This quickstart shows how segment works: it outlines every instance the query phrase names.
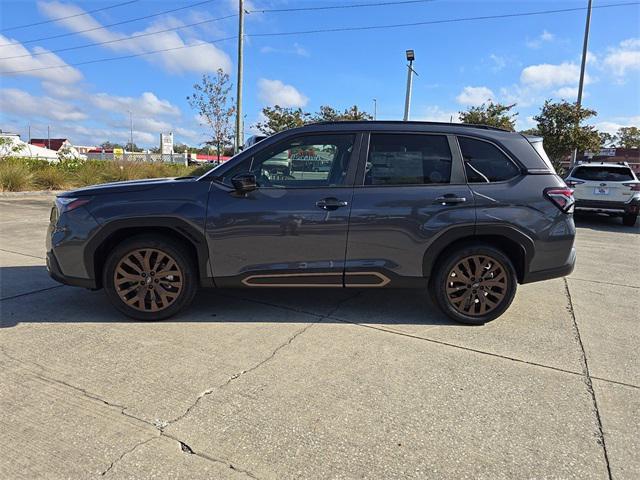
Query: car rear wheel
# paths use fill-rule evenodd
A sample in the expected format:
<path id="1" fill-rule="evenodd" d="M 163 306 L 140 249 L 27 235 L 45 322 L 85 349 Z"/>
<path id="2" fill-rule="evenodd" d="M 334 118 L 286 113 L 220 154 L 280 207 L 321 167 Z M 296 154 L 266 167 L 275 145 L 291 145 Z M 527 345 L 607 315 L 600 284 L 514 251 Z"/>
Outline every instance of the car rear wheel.
<path id="1" fill-rule="evenodd" d="M 110 302 L 120 311 L 129 317 L 140 320 L 161 320 L 171 317 L 191 303 L 197 290 L 197 276 L 194 263 L 188 252 L 180 243 L 168 238 L 160 238 L 149 236 L 138 236 L 119 244 L 111 253 L 107 259 L 103 274 L 103 284 Z"/>
<path id="2" fill-rule="evenodd" d="M 486 323 L 497 318 L 505 312 L 512 302 L 516 292 L 517 284 L 516 272 L 510 259 L 501 251 L 491 246 L 478 244 L 461 248 L 453 251 L 438 266 L 431 287 L 437 304 L 444 313 L 457 322 L 477 325 Z"/>
<path id="3" fill-rule="evenodd" d="M 628 226 L 634 226 L 637 220 L 638 216 L 638 214 L 624 214 L 622 218 L 622 221 L 623 225 Z"/>

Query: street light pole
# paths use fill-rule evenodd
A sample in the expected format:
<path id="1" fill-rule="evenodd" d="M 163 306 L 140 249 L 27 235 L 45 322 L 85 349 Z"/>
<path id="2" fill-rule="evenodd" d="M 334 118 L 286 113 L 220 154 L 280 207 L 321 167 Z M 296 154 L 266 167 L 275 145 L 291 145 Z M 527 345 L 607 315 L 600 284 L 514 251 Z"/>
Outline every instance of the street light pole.
<path id="1" fill-rule="evenodd" d="M 374 120 L 377 120 L 377 99 L 375 98 L 373 99 L 374 107 Z"/>
<path id="2" fill-rule="evenodd" d="M 236 108 L 236 126 L 235 149 L 235 153 L 238 152 L 243 144 L 243 127 L 242 104 L 243 63 L 243 53 L 244 19 L 244 0 L 239 0 L 239 21 L 238 36 L 237 81 Z"/>
<path id="3" fill-rule="evenodd" d="M 582 53 L 581 66 L 577 98 L 576 107 L 576 129 L 579 129 L 580 117 L 580 112 L 583 93 L 584 81 L 588 49 L 588 45 L 592 7 L 592 0 L 588 0 L 588 4 L 585 28 Z M 574 167 L 577 157 L 577 148 L 573 150 L 571 160 L 571 167 Z"/>
<path id="4" fill-rule="evenodd" d="M 410 106 L 412 90 L 412 80 L 414 71 L 413 70 L 412 65 L 415 58 L 414 51 L 412 50 L 406 50 L 406 57 L 408 61 L 407 80 L 407 84 L 405 100 L 404 121 L 408 121 L 410 112 Z"/>

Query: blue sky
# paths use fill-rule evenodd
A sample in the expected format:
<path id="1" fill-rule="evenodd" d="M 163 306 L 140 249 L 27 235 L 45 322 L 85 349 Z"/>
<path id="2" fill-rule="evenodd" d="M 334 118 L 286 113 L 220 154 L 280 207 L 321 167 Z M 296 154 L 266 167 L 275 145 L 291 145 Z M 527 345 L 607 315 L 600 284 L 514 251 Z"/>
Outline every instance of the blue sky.
<path id="1" fill-rule="evenodd" d="M 245 133 L 249 136 L 262 108 L 267 105 L 300 106 L 311 112 L 326 104 L 342 109 L 354 104 L 372 113 L 374 97 L 377 101 L 378 119 L 398 119 L 402 117 L 406 77 L 404 50 L 413 48 L 416 54 L 412 120 L 449 121 L 459 111 L 488 99 L 517 104 L 519 129 L 534 126 L 532 119 L 546 98 L 575 100 L 586 11 L 369 30 L 289 35 L 261 35 L 345 27 L 373 26 L 584 7 L 588 1 L 486 1 L 437 0 L 385 6 L 305 11 L 262 13 L 258 10 L 378 3 L 382 0 L 247 0 L 244 91 Z M 189 1 L 141 0 L 86 15 L 77 14 L 118 4 L 126 0 L 96 1 L 1 1 L 0 72 L 32 71 L 0 76 L 0 129 L 26 135 L 30 123 L 33 137 L 45 137 L 48 124 L 54 137 L 67 137 L 77 144 L 97 144 L 107 140 L 125 143 L 129 134 L 129 109 L 133 115 L 134 139 L 139 145 L 155 146 L 161 131 L 173 131 L 177 140 L 194 145 L 206 140 L 206 132 L 185 100 L 202 74 L 224 68 L 235 82 L 237 40 L 212 41 L 237 35 L 237 18 L 207 21 L 237 13 L 237 0 Z M 640 125 L 640 4 L 613 8 L 597 8 L 593 11 L 584 105 L 599 111 L 594 123 L 602 130 L 613 131 L 620 126 Z M 142 53 L 165 48 L 174 49 L 162 53 L 66 68 L 49 67 Z M 99 27 L 198 3 L 202 5 L 106 28 Z M 71 15 L 75 17 L 25 28 L 11 28 Z M 199 22 L 205 23 L 153 35 L 137 36 Z M 60 49 L 104 42 L 97 46 L 51 53 Z M 594 0 L 595 7 L 624 1 Z"/>

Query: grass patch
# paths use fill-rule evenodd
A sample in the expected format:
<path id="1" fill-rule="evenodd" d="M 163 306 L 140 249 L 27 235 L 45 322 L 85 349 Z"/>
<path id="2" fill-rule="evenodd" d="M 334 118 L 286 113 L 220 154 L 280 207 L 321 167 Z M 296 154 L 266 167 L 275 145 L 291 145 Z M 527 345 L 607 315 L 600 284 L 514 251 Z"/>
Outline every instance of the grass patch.
<path id="1" fill-rule="evenodd" d="M 169 177 L 194 176 L 200 176 L 213 167 L 213 165 L 195 166 L 186 166 L 179 164 L 136 162 L 92 160 L 82 161 L 77 160 L 54 163 L 38 160 L 19 158 L 2 158 L 0 162 L 0 191 L 57 190 L 75 188 L 109 182 Z"/>

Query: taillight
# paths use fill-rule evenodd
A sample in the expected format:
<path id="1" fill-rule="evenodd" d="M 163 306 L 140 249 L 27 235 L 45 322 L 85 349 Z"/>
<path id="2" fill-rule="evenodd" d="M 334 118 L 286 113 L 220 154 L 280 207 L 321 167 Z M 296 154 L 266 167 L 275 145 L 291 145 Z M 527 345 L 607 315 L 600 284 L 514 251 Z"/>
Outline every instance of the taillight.
<path id="1" fill-rule="evenodd" d="M 573 189 L 565 187 L 551 187 L 544 190 L 544 194 L 546 198 L 547 198 L 563 212 L 566 213 L 573 213 L 575 201 L 573 195 Z"/>
<path id="2" fill-rule="evenodd" d="M 640 191 L 640 182 L 635 182 L 631 183 L 624 183 L 622 184 L 626 187 L 630 187 L 631 191 Z"/>
<path id="3" fill-rule="evenodd" d="M 586 183 L 584 181 L 574 180 L 566 180 L 566 182 L 565 182 L 568 187 L 572 187 L 572 188 L 580 184 Z"/>

